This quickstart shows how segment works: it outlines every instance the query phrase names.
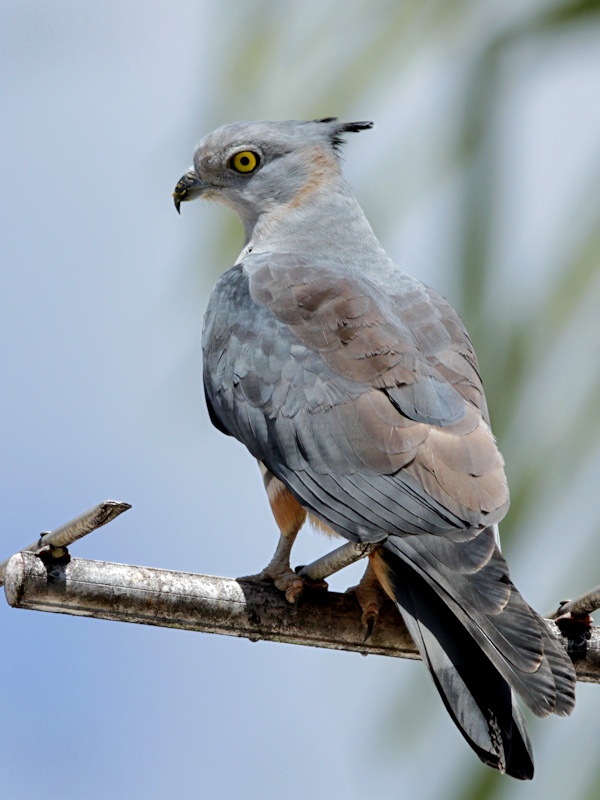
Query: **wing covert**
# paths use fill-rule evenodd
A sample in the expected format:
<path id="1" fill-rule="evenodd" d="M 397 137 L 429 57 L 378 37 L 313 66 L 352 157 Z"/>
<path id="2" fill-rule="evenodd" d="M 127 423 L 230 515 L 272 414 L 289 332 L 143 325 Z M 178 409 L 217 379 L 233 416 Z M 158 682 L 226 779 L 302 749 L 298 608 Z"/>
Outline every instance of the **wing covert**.
<path id="1" fill-rule="evenodd" d="M 359 294 L 363 284 L 345 278 L 336 298 L 328 273 L 324 278 L 293 260 L 284 276 L 264 256 L 262 263 L 248 275 L 241 264 L 231 269 L 217 283 L 206 315 L 204 336 L 205 388 L 212 414 L 220 427 L 237 438 L 284 483 L 307 508 L 348 538 L 378 540 L 390 533 L 453 532 L 494 523 L 504 515 L 508 501 L 502 461 L 488 427 L 477 408 L 460 396 L 458 380 L 454 387 L 421 358 L 408 329 L 391 342 L 395 328 L 385 306 L 368 293 Z M 444 418 L 436 425 L 421 421 L 434 411 Z M 328 336 L 321 335 L 325 317 L 329 320 Z M 422 411 L 410 417 L 411 403 Z M 426 389 L 418 387 L 424 373 Z"/>

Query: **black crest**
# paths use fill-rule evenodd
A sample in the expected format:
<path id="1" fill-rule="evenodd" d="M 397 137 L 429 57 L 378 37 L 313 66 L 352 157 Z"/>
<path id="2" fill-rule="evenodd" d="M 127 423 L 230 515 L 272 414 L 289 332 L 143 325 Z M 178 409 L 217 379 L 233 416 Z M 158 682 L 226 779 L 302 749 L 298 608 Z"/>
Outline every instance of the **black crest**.
<path id="1" fill-rule="evenodd" d="M 343 123 L 337 123 L 337 117 L 330 117 L 321 119 L 315 121 L 331 125 L 331 140 L 333 148 L 338 150 L 344 142 L 343 134 L 349 132 L 359 132 L 373 128 L 374 123 L 370 121 L 363 121 Z"/>

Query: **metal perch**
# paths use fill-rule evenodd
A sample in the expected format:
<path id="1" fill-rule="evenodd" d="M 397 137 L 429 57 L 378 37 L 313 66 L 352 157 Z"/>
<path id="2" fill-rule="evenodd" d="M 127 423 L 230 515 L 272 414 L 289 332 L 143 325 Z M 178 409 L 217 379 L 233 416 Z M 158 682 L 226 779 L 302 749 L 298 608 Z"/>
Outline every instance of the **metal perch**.
<path id="1" fill-rule="evenodd" d="M 377 547 L 377 544 L 359 543 L 354 543 L 350 542 L 339 547 L 308 565 L 295 569 L 300 576 L 315 581 L 323 580 L 336 572 L 365 557 Z"/>
<path id="2" fill-rule="evenodd" d="M 586 617 L 600 608 L 600 585 L 574 600 L 563 601 L 555 612 L 549 615 L 549 619 L 557 619 L 562 616 L 569 613 L 577 617 Z"/>
<path id="3" fill-rule="evenodd" d="M 291 606 L 274 586 L 264 583 L 105 562 L 70 558 L 65 547 L 113 519 L 132 506 L 107 500 L 47 534 L 0 565 L 0 582 L 5 583 L 6 600 L 13 607 L 243 637 L 256 641 L 263 640 L 414 659 L 420 657 L 393 603 L 384 604 L 371 637 L 365 643 L 360 611 L 355 596 L 306 587 L 297 606 Z M 580 619 L 600 606 L 599 587 L 577 600 L 563 603 L 555 614 L 557 622 L 547 621 L 549 628 L 567 650 L 574 662 L 579 680 L 600 683 L 600 629 L 584 623 Z M 317 581 L 369 554 L 375 546 L 348 543 L 299 570 L 299 574 Z M 574 621 L 567 613 L 575 613 Z"/>
<path id="4" fill-rule="evenodd" d="M 91 508 L 64 524 L 49 532 L 43 533 L 38 540 L 23 548 L 21 552 L 32 552 L 37 553 L 63 550 L 75 541 L 111 521 L 125 511 L 131 508 L 130 504 L 122 502 L 107 500 Z M 0 586 L 5 583 L 5 574 L 9 559 L 0 564 Z"/>
<path id="5" fill-rule="evenodd" d="M 254 641 L 265 640 L 413 659 L 418 658 L 416 649 L 391 601 L 383 607 L 370 640 L 365 643 L 358 605 L 354 596 L 306 588 L 297 607 L 291 606 L 274 586 L 255 582 L 98 561 L 73 559 L 67 564 L 44 563 L 33 553 L 23 552 L 11 557 L 7 568 L 5 591 L 8 603 L 14 607 L 244 637 Z M 549 627 L 572 655 L 579 680 L 600 682 L 600 632 L 598 628 L 587 629 L 582 636 L 562 635 L 556 623 L 548 622 Z"/>

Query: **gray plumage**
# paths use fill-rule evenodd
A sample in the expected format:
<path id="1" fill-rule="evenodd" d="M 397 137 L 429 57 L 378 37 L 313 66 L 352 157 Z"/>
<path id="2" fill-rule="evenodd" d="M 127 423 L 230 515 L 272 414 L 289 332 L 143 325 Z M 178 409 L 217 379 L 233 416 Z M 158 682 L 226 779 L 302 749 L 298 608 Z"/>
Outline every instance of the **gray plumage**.
<path id="1" fill-rule="evenodd" d="M 222 127 L 202 140 L 196 149 L 193 166 L 174 191 L 176 204 L 199 195 L 222 202 L 236 211 L 244 225 L 247 241 L 238 261 L 216 284 L 206 313 L 203 339 L 205 391 L 212 420 L 220 430 L 237 438 L 291 493 L 301 506 L 336 532 L 353 541 L 382 542 L 376 560 L 380 582 L 397 603 L 452 718 L 483 761 L 518 778 L 533 776 L 530 744 L 511 690 L 516 691 L 535 714 L 567 714 L 573 709 L 575 677 L 570 660 L 510 581 L 507 565 L 497 547 L 495 527 L 507 511 L 509 499 L 502 458 L 493 439 L 474 349 L 458 315 L 442 297 L 399 269 L 381 247 L 340 171 L 337 151 L 345 132 L 367 129 L 371 124 L 328 121 L 239 123 Z"/>

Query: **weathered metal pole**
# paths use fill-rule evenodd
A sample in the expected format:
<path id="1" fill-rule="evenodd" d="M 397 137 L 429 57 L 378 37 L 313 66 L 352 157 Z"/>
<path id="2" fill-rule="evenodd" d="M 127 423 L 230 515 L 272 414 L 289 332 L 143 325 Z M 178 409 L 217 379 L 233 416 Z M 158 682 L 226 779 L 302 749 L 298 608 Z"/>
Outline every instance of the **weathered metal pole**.
<path id="1" fill-rule="evenodd" d="M 355 597 L 318 589 L 306 590 L 296 607 L 291 606 L 274 586 L 255 582 L 99 561 L 73 559 L 67 564 L 45 564 L 32 553 L 23 552 L 11 557 L 7 568 L 5 590 L 8 603 L 14 607 L 244 637 L 253 640 L 269 640 L 370 653 L 418 658 L 415 647 L 392 605 L 385 609 L 370 642 L 363 644 L 365 632 L 360 620 L 360 613 Z"/>
<path id="2" fill-rule="evenodd" d="M 307 588 L 296 607 L 288 604 L 282 594 L 271 585 L 247 581 L 106 562 L 75 559 L 66 564 L 46 564 L 32 553 L 20 552 L 10 559 L 6 574 L 5 592 L 9 604 L 15 607 L 244 637 L 254 641 L 265 640 L 407 658 L 419 658 L 416 649 L 391 601 L 383 607 L 371 637 L 364 643 L 365 630 L 360 621 L 360 611 L 354 596 Z M 569 630 L 570 638 L 561 634 L 556 623 L 549 623 L 549 627 L 571 654 L 580 680 L 600 682 L 600 629 Z"/>

